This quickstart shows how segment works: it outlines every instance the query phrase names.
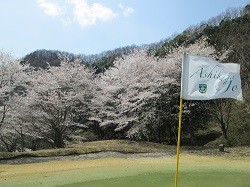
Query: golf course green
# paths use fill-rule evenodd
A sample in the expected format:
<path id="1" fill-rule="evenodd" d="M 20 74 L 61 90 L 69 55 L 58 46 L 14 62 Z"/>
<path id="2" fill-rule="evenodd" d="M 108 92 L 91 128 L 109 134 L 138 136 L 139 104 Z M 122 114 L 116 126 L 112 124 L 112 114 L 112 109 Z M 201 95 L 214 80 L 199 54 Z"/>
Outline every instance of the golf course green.
<path id="1" fill-rule="evenodd" d="M 65 160 L 45 162 L 39 163 L 11 165 L 3 164 L 0 165 L 0 187 L 16 186 L 20 187 L 37 186 L 71 186 L 76 187 L 80 186 L 89 187 L 127 187 L 125 186 L 134 187 L 159 187 L 174 186 L 175 164 L 175 156 L 165 156 L 167 157 L 135 158 L 104 158 L 88 160 Z M 250 184 L 250 158 L 235 158 L 233 159 L 216 156 L 202 156 L 186 154 L 180 155 L 179 178 L 179 187 L 245 187 Z"/>

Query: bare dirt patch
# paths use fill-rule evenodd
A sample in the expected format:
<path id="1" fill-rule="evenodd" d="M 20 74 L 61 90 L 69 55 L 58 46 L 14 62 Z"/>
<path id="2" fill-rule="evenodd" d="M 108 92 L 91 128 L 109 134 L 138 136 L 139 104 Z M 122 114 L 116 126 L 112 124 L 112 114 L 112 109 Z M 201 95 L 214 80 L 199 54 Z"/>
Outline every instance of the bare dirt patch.
<path id="1" fill-rule="evenodd" d="M 43 162 L 54 161 L 67 160 L 74 161 L 87 160 L 91 160 L 103 158 L 123 158 L 130 159 L 135 158 L 133 159 L 140 158 L 153 158 L 168 157 L 171 155 L 170 154 L 162 152 L 160 153 L 142 153 L 128 154 L 117 152 L 100 152 L 96 153 L 93 153 L 78 155 L 61 156 L 45 157 L 21 157 L 13 159 L 4 160 L 0 160 L 0 163 L 3 164 L 9 164 L 13 165 L 19 164 L 38 163 Z"/>

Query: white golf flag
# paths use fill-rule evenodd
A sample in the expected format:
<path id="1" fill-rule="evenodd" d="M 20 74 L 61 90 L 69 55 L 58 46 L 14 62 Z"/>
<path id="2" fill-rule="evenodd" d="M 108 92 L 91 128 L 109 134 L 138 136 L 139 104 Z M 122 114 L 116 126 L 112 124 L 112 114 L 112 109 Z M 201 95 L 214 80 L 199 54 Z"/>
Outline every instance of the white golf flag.
<path id="1" fill-rule="evenodd" d="M 239 100 L 243 100 L 242 94 L 240 72 L 240 65 L 233 63 L 220 63 L 210 58 L 198 56 L 195 56 L 184 53 L 183 58 L 182 66 L 181 89 L 181 98 L 187 100 L 207 100 L 219 98 L 231 98 Z"/>

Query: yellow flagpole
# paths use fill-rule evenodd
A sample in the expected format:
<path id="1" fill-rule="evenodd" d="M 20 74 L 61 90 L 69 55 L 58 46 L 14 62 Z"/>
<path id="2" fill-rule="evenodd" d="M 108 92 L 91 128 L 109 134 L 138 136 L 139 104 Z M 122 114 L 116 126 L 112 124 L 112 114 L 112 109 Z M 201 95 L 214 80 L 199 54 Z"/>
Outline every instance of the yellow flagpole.
<path id="1" fill-rule="evenodd" d="M 179 161 L 180 147 L 181 131 L 182 115 L 182 110 L 183 106 L 182 108 L 183 99 L 181 97 L 180 99 L 180 103 L 179 118 L 178 133 L 177 149 L 176 162 L 176 166 L 175 181 L 175 187 L 178 187 L 178 178 L 179 172 L 178 174 L 179 166 Z"/>

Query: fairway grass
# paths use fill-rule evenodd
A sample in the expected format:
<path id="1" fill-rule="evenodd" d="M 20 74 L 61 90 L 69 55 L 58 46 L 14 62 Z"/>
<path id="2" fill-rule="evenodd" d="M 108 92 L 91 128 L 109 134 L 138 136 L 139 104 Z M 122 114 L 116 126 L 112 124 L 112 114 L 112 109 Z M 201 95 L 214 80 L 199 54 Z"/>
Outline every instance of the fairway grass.
<path id="1" fill-rule="evenodd" d="M 127 187 L 125 186 L 134 187 L 150 187 L 173 186 L 174 182 L 175 166 L 175 156 L 167 157 L 168 156 L 160 158 L 133 158 L 129 159 L 123 158 L 107 158 L 91 160 L 75 161 L 68 160 L 29 164 L 13 165 L 0 165 L 0 186 L 26 186 L 61 186 L 108 187 Z M 218 157 L 198 156 L 194 155 L 182 154 L 180 158 L 179 187 L 190 187 L 217 187 L 245 187 L 250 184 L 250 180 L 249 176 L 250 172 L 250 158 L 234 159 L 229 159 Z"/>
<path id="2" fill-rule="evenodd" d="M 107 179 L 92 181 L 88 181 L 79 183 L 75 183 L 68 185 L 64 185 L 61 187 L 105 187 L 103 186 L 112 187 L 166 187 L 170 186 L 170 187 L 174 185 L 173 178 L 174 180 L 174 174 L 165 173 L 161 172 L 157 172 L 153 173 L 149 173 L 141 174 L 134 176 L 128 176 L 124 177 Z M 198 173 L 196 172 L 184 172 L 182 177 L 181 177 L 179 182 L 179 186 L 188 187 L 247 187 L 249 184 L 249 173 L 229 173 L 221 172 L 223 173 L 215 172 Z"/>

